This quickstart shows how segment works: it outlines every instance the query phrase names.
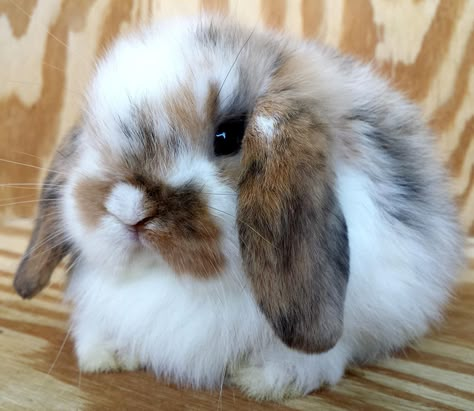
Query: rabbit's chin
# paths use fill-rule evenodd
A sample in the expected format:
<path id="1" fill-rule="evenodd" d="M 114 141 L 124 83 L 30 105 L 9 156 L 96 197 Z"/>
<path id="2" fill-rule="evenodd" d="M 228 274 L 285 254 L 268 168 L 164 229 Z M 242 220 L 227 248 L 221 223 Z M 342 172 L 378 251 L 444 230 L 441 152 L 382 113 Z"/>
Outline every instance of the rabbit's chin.
<path id="1" fill-rule="evenodd" d="M 86 265 L 97 267 L 101 275 L 120 277 L 129 277 L 148 273 L 149 268 L 156 267 L 163 267 L 163 270 L 170 274 L 177 275 L 161 256 L 158 250 L 155 249 L 144 241 L 129 237 L 128 233 L 121 236 L 112 236 L 104 235 L 103 231 L 99 230 L 87 238 L 87 244 L 82 240 L 77 255 L 78 261 L 83 261 Z"/>
<path id="2" fill-rule="evenodd" d="M 141 266 L 145 266 L 162 263 L 162 260 L 158 252 L 153 250 L 137 239 L 123 227 L 122 227 L 111 218 L 104 218 L 102 222 L 92 231 L 77 237 L 73 236 L 74 245 L 77 252 L 78 259 L 100 268 L 102 272 L 107 273 L 119 274 L 124 271 L 129 271 L 130 267 Z M 75 227 L 70 227 L 74 225 L 70 223 L 68 229 L 73 232 L 78 231 L 82 232 L 86 229 L 83 226 Z"/>

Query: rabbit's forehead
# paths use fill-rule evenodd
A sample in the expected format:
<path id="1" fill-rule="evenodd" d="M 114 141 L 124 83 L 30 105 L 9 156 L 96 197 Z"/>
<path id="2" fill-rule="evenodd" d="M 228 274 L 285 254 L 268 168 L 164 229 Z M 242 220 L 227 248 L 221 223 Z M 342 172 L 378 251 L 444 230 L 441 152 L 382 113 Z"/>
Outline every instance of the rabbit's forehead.
<path id="1" fill-rule="evenodd" d="M 205 47 L 188 31 L 183 33 L 178 31 L 176 36 L 158 36 L 152 41 L 147 42 L 130 39 L 120 42 L 100 65 L 88 93 L 88 119 L 94 129 L 97 138 L 106 140 L 110 145 L 128 147 L 131 141 L 141 138 L 149 137 L 166 142 L 172 134 L 178 134 L 184 140 L 188 140 L 194 144 L 207 144 L 206 137 L 212 138 L 212 131 L 220 117 L 246 111 L 250 98 L 245 91 L 251 88 L 243 85 L 248 80 L 243 72 L 237 68 L 231 70 L 235 53 L 224 48 L 220 53 Z"/>
<path id="2" fill-rule="evenodd" d="M 198 99 L 206 96 L 209 84 L 219 83 L 222 87 L 221 94 L 229 96 L 238 91 L 239 70 L 230 70 L 237 51 L 231 45 L 211 48 L 200 40 L 192 29 L 177 25 L 165 30 L 152 31 L 146 35 L 124 38 L 118 41 L 112 49 L 98 65 L 97 70 L 88 93 L 88 103 L 91 108 L 102 110 L 108 108 L 116 114 L 123 115 L 128 112 L 131 104 L 137 104 L 144 100 L 154 101 L 157 106 L 164 104 L 171 98 L 175 98 L 183 87 L 190 88 Z"/>

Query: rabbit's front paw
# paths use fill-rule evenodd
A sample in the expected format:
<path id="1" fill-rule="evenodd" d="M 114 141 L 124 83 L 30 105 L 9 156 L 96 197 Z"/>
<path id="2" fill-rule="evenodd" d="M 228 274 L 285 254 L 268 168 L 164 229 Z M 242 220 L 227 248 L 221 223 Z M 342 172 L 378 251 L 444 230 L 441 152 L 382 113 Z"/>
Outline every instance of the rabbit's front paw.
<path id="1" fill-rule="evenodd" d="M 258 400 L 280 400 L 300 396 L 304 394 L 303 390 L 297 386 L 297 374 L 295 366 L 275 363 L 267 363 L 263 365 L 249 365 L 235 370 L 230 376 L 230 383 L 237 386 L 247 395 Z"/>
<path id="2" fill-rule="evenodd" d="M 325 353 L 310 355 L 291 350 L 281 344 L 276 344 L 265 352 L 256 354 L 242 363 L 235 365 L 229 369 L 229 382 L 237 386 L 250 397 L 261 400 L 278 400 L 305 395 L 323 386 L 336 384 L 342 377 L 347 363 L 347 355 L 341 347 L 336 347 Z"/>
<path id="3" fill-rule="evenodd" d="M 105 346 L 93 346 L 95 347 L 90 347 L 86 350 L 78 350 L 78 361 L 79 367 L 82 372 L 91 373 L 108 372 L 119 371 L 121 368 L 114 351 Z"/>
<path id="4" fill-rule="evenodd" d="M 79 367 L 82 372 L 92 373 L 122 371 L 133 371 L 139 369 L 141 366 L 139 361 L 135 356 L 113 349 L 109 344 L 94 344 L 96 345 L 84 346 L 84 345 L 76 347 L 78 359 Z"/>

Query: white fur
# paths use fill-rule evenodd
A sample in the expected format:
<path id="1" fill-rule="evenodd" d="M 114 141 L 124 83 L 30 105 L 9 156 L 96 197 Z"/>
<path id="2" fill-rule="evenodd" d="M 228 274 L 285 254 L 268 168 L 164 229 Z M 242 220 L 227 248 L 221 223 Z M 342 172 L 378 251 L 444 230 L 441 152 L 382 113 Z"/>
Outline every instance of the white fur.
<path id="1" fill-rule="evenodd" d="M 146 217 L 144 207 L 144 193 L 137 188 L 129 184 L 124 183 L 120 183 L 115 185 L 105 203 L 105 207 L 110 214 L 117 218 L 123 223 L 127 225 L 133 226 Z"/>
<path id="2" fill-rule="evenodd" d="M 456 257 L 434 255 L 429 239 L 418 237 L 408 230 L 391 222 L 381 213 L 376 200 L 388 194 L 371 177 L 372 165 L 363 158 L 355 161 L 342 154 L 333 158 L 337 181 L 337 195 L 347 222 L 350 247 L 351 270 L 345 306 L 344 333 L 336 346 L 325 354 L 311 355 L 291 351 L 278 340 L 257 307 L 242 268 L 236 225 L 237 193 L 219 175 L 217 167 L 203 154 L 184 151 L 161 177 L 172 187 L 194 182 L 201 186 L 211 213 L 221 227 L 227 267 L 213 280 L 200 280 L 188 275 L 177 276 L 157 254 L 135 246 L 124 224 L 133 224 L 142 218 L 140 206 L 142 199 L 140 191 L 124 184 L 115 186 L 105 205 L 109 213 L 93 229 L 82 226 L 74 197 L 75 183 L 84 175 L 98 175 L 97 170 L 84 153 L 66 186 L 63 202 L 63 212 L 69 235 L 82 253 L 68 289 L 68 297 L 74 302 L 73 331 L 80 368 L 86 371 L 150 368 L 156 373 L 193 386 L 219 387 L 227 371 L 232 381 L 253 397 L 274 399 L 312 391 L 324 383 L 334 384 L 342 377 L 348 364 L 361 360 L 367 360 L 401 347 L 427 330 L 430 323 L 438 319 L 452 282 Z M 130 117 L 132 102 L 153 101 L 159 111 L 164 97 L 179 91 L 180 82 L 192 78 L 198 106 L 202 106 L 208 85 L 225 81 L 219 96 L 221 108 L 225 107 L 239 91 L 238 72 L 228 70 L 234 57 L 226 51 L 214 56 L 196 52 L 190 28 L 179 24 L 148 30 L 140 37 L 126 38 L 110 51 L 106 60 L 100 64 L 89 93 L 88 139 L 91 147 L 109 147 L 114 155 L 121 153 L 127 143 L 121 135 L 115 119 Z M 347 126 L 343 119 L 353 104 L 380 98 L 386 87 L 364 68 L 355 68 L 351 75 L 334 70 L 334 62 L 317 49 L 305 45 L 309 71 L 318 66 L 318 98 L 326 103 L 328 120 L 337 130 L 336 147 L 343 147 L 348 141 L 363 151 L 363 144 L 357 141 L 358 130 Z M 277 121 L 271 117 L 259 117 L 256 124 L 265 138 L 271 139 Z M 434 233 L 432 238 L 439 249 L 453 250 L 452 239 Z M 156 121 L 158 139 L 167 130 L 172 120 L 163 116 Z M 203 62 L 210 68 L 194 74 L 193 69 Z M 443 227 L 443 221 L 428 221 L 435 227 Z M 255 71 L 264 70 L 266 64 L 262 61 Z"/>
<path id="3" fill-rule="evenodd" d="M 262 135 L 264 137 L 268 140 L 271 140 L 273 136 L 274 130 L 276 123 L 276 119 L 268 117 L 260 116 L 258 116 L 255 121 L 256 121 L 256 125 L 259 131 Z"/>
<path id="4" fill-rule="evenodd" d="M 73 319 L 76 348 L 80 363 L 90 363 L 89 357 L 97 357 L 97 350 L 104 353 L 104 347 L 110 346 L 109 352 L 118 352 L 118 358 L 110 357 L 112 363 L 130 362 L 130 357 L 137 358 L 140 365 L 150 367 L 157 373 L 194 386 L 214 387 L 221 384 L 226 365 L 239 359 L 243 347 L 258 346 L 262 343 L 263 333 L 268 328 L 257 309 L 249 292 L 241 287 L 238 280 L 229 273 L 221 280 L 204 282 L 190 278 L 179 278 L 171 270 L 154 266 L 140 268 L 140 276 L 131 281 L 126 279 L 126 273 L 112 281 L 92 267 L 83 266 L 70 285 L 70 297 L 75 301 L 76 307 Z M 84 293 L 86 287 L 90 292 Z"/>

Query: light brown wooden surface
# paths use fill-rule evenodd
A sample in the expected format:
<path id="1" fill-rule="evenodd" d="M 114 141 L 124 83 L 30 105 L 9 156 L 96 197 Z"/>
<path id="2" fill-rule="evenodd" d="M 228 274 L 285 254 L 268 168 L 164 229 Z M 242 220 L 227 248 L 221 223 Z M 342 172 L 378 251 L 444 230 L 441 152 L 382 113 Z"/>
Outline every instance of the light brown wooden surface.
<path id="1" fill-rule="evenodd" d="M 12 222 L 0 229 L 0 410 L 239 410 L 453 410 L 474 410 L 474 257 L 470 261 L 470 267 L 448 312 L 443 326 L 426 338 L 415 348 L 408 349 L 394 358 L 372 366 L 349 371 L 343 381 L 333 389 L 325 389 L 308 397 L 288 401 L 282 404 L 253 402 L 244 398 L 237 390 L 226 388 L 221 392 L 201 392 L 177 388 L 144 372 L 89 375 L 80 375 L 75 359 L 71 340 L 68 336 L 68 307 L 62 303 L 63 276 L 60 270 L 55 274 L 51 285 L 33 301 L 21 301 L 11 288 L 13 274 L 30 232 L 30 221 Z M 474 250 L 474 242 L 470 246 Z"/>
<path id="2" fill-rule="evenodd" d="M 114 37 L 145 22 L 170 15 L 199 13 L 204 10 L 217 10 L 234 16 L 249 26 L 260 23 L 302 36 L 315 38 L 374 63 L 383 75 L 391 80 L 395 86 L 420 103 L 427 119 L 437 133 L 440 153 L 447 162 L 454 177 L 454 190 L 459 202 L 463 224 L 470 235 L 474 233 L 474 0 L 194 0 L 0 0 L 0 158 L 46 167 L 57 140 L 78 120 L 81 95 L 89 78 L 94 61 Z M 38 169 L 2 162 L 0 166 L 0 184 L 36 183 L 42 174 Z M 10 186 L 0 186 L 0 205 L 35 199 L 35 190 Z M 34 211 L 34 202 L 0 207 L 0 216 L 11 215 L 31 216 Z"/>

